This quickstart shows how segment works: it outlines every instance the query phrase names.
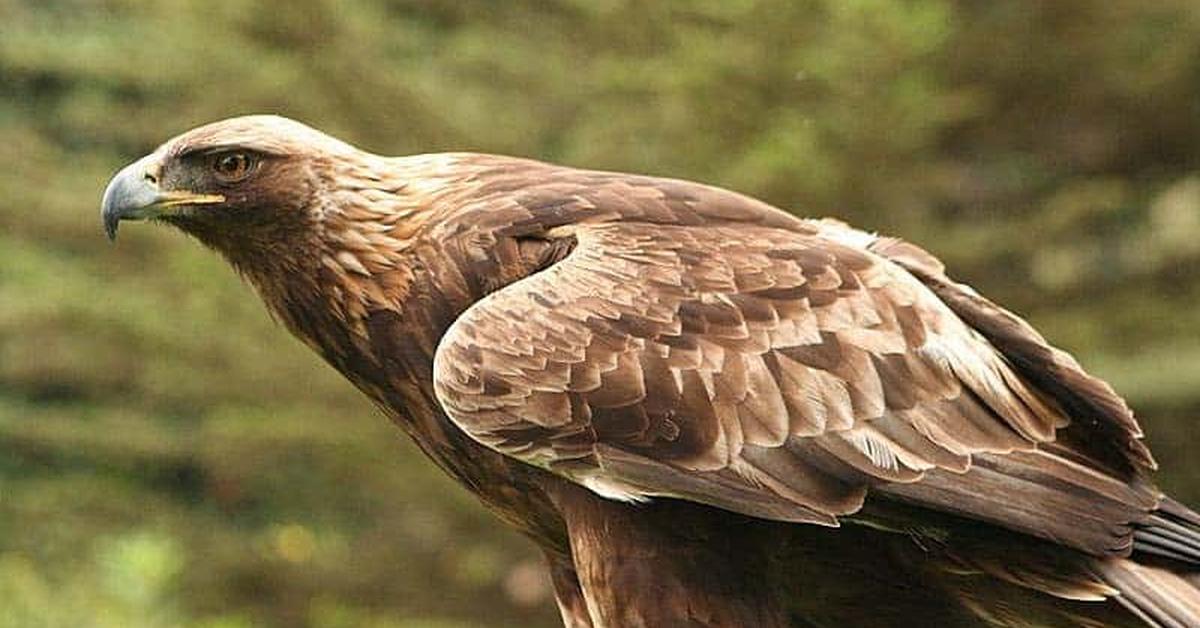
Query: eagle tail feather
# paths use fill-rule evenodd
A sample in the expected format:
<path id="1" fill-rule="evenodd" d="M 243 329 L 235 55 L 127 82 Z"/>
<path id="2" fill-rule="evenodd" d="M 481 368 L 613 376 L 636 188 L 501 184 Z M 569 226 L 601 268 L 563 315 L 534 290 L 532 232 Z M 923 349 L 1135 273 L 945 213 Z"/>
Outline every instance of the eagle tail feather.
<path id="1" fill-rule="evenodd" d="M 1157 509 L 1144 522 L 1137 525 L 1134 532 L 1134 551 L 1200 566 L 1200 515 L 1182 504 L 1170 498 L 1164 498 Z"/>

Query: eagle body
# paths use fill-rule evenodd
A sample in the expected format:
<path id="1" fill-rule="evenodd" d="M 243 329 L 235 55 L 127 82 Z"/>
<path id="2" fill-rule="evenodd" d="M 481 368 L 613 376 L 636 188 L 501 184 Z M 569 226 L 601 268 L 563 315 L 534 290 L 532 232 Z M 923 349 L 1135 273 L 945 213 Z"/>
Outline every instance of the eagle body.
<path id="1" fill-rule="evenodd" d="M 111 235 L 121 219 L 146 218 L 173 224 L 219 252 L 256 287 L 275 317 L 385 410 L 430 458 L 543 549 L 567 626 L 1200 626 L 1200 593 L 1191 583 L 1200 558 L 1200 516 L 1160 494 L 1149 479 L 1154 464 L 1131 412 L 1117 394 L 1014 315 L 948 278 L 939 261 L 913 244 L 865 233 L 835 221 L 801 219 L 746 196 L 693 182 L 569 168 L 518 158 L 465 153 L 388 158 L 366 153 L 296 122 L 265 115 L 216 122 L 181 135 L 119 173 L 105 193 L 103 213 Z"/>

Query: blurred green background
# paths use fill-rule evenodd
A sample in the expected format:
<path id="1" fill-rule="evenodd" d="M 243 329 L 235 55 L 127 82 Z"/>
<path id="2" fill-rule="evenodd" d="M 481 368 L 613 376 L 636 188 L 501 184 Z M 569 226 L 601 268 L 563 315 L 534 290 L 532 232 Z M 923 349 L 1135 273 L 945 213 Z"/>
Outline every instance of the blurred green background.
<path id="1" fill-rule="evenodd" d="M 947 261 L 954 274 L 1023 314 L 1132 400 L 1163 466 L 1161 483 L 1193 505 L 1200 504 L 1200 460 L 1193 447 L 1200 400 L 1200 8 L 1196 0 L 722 0 L 629 2 L 617 0 L 391 0 L 270 3 L 174 0 L 0 0 L 0 627 L 287 627 L 552 626 L 558 621 L 535 552 L 439 473 L 349 386 L 270 321 L 256 298 L 214 255 L 166 229 L 132 226 L 113 247 L 102 237 L 97 204 L 108 177 L 120 166 L 188 127 L 235 114 L 270 111 L 295 117 L 385 155 L 466 149 L 517 154 L 577 165 L 693 178 L 747 192 L 807 216 L 830 215 L 923 244 Z"/>

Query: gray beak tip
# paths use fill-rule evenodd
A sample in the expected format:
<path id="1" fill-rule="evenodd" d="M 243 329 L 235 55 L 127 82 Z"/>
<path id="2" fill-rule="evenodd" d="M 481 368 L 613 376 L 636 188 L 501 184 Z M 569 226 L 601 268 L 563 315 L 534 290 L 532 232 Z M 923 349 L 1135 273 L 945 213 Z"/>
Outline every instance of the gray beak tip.
<path id="1" fill-rule="evenodd" d="M 106 216 L 104 217 L 104 227 L 105 233 L 109 242 L 115 242 L 118 232 L 119 220 Z"/>

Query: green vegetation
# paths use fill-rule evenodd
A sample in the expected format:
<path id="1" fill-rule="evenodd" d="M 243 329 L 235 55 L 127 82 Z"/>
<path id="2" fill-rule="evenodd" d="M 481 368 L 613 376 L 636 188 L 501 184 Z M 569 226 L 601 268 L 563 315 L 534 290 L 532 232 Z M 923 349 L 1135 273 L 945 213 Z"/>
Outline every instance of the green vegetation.
<path id="1" fill-rule="evenodd" d="M 1164 467 L 1162 484 L 1186 500 L 1200 504 L 1200 460 L 1192 451 L 1200 395 L 1200 6 L 1193 0 L 1009 0 L 678 0 L 637 3 L 618 0 L 388 0 L 267 3 L 184 0 L 0 0 L 0 627 L 366 627 L 552 626 L 557 620 L 532 549 L 444 478 L 349 386 L 270 321 L 255 297 L 214 255 L 166 229 L 132 226 L 115 247 L 104 242 L 97 212 L 102 187 L 116 169 L 169 136 L 205 121 L 251 112 L 275 112 L 299 118 L 375 152 L 397 154 L 455 149 L 513 153 L 580 165 L 692 178 L 745 191 L 805 215 L 829 215 L 921 243 L 944 258 L 955 274 L 1023 314 L 1131 398 Z"/>

